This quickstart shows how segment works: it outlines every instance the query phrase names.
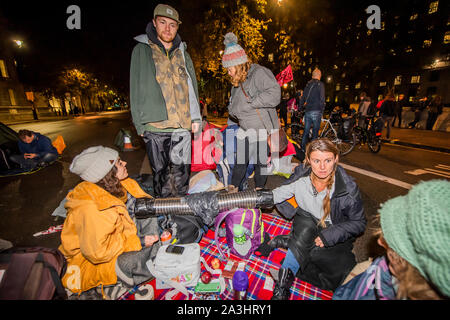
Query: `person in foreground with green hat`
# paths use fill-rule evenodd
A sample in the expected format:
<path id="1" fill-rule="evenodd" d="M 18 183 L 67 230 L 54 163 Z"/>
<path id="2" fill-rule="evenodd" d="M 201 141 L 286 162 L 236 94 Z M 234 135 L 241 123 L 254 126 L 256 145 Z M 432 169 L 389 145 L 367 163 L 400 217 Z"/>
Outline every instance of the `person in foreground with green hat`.
<path id="1" fill-rule="evenodd" d="M 379 217 L 381 229 L 376 232 L 379 236 L 377 243 L 386 250 L 385 256 L 376 259 L 367 270 L 336 290 L 332 299 L 339 300 L 358 299 L 394 299 L 433 300 L 450 299 L 450 182 L 446 180 L 433 180 L 425 182 L 421 182 L 413 187 L 407 195 L 394 198 L 389 200 L 382 205 L 379 211 Z"/>

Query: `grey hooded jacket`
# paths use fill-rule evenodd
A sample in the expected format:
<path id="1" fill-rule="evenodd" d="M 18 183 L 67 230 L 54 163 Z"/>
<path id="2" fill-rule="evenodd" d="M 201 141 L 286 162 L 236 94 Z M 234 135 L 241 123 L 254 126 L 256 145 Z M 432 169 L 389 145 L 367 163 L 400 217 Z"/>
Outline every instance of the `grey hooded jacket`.
<path id="1" fill-rule="evenodd" d="M 254 129 L 265 129 L 270 132 L 270 130 L 279 128 L 279 122 L 276 110 L 276 106 L 280 103 L 281 93 L 281 89 L 272 72 L 268 69 L 257 64 L 252 64 L 248 73 L 246 81 L 240 87 L 232 87 L 229 108 L 229 114 L 239 121 L 239 125 L 243 130 Z M 259 109 L 259 116 L 256 110 Z"/>

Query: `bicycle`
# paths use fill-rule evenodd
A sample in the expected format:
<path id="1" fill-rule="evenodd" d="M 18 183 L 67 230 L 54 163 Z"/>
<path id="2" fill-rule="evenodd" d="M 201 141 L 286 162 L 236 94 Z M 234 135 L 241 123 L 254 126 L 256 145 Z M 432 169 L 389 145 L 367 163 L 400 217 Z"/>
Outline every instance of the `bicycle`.
<path id="1" fill-rule="evenodd" d="M 375 121 L 375 116 L 366 116 L 364 120 L 365 120 L 365 126 L 363 127 L 359 126 L 355 126 L 353 130 L 356 136 L 357 143 L 361 146 L 367 143 L 369 150 L 373 153 L 378 153 L 381 149 L 381 133 L 384 125 L 383 121 L 379 118 Z"/>
<path id="2" fill-rule="evenodd" d="M 354 120 L 355 115 L 347 119 L 342 119 L 340 113 L 333 112 L 328 120 L 327 118 L 321 118 L 321 128 L 323 123 L 325 123 L 322 129 L 319 133 L 319 138 L 325 137 L 329 139 L 336 145 L 340 152 L 342 156 L 349 154 L 354 148 L 356 144 L 356 135 L 352 132 L 353 126 L 349 125 L 349 127 L 346 134 L 344 128 L 344 122 L 348 120 L 350 121 Z M 299 132 L 304 130 L 304 125 L 295 123 L 291 125 L 291 134 L 292 132 L 292 128 L 297 129 L 294 131 Z M 292 139 L 301 145 L 302 134 L 298 133 L 292 135 Z M 311 141 L 312 133 L 312 129 L 311 129 L 309 137 Z"/>

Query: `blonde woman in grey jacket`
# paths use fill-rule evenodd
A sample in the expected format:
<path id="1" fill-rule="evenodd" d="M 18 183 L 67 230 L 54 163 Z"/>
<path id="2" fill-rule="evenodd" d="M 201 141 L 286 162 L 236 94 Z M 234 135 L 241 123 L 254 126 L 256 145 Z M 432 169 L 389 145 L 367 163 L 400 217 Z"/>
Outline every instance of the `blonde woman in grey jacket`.
<path id="1" fill-rule="evenodd" d="M 238 187 L 244 178 L 249 162 L 253 163 L 255 167 L 255 186 L 257 190 L 264 188 L 267 180 L 267 173 L 263 170 L 267 167 L 268 153 L 267 136 L 275 129 L 280 129 L 276 106 L 280 103 L 281 89 L 273 74 L 269 69 L 251 62 L 248 58 L 244 50 L 237 42 L 237 37 L 232 33 L 227 33 L 224 40 L 225 48 L 222 60 L 223 65 L 227 70 L 232 86 L 229 106 L 228 106 L 230 118 L 238 122 L 240 128 L 237 132 L 236 162 L 233 170 L 231 184 L 228 188 L 231 192 L 238 191 Z"/>

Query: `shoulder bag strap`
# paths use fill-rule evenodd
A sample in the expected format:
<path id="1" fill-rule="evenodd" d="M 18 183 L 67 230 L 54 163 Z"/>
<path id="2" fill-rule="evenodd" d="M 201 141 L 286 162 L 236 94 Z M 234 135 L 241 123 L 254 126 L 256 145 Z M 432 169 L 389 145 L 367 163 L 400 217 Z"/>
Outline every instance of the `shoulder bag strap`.
<path id="1" fill-rule="evenodd" d="M 310 89 L 308 93 L 308 95 L 305 101 L 304 105 L 306 106 L 307 104 L 307 102 L 309 98 L 311 92 L 315 84 L 314 82 Z"/>

